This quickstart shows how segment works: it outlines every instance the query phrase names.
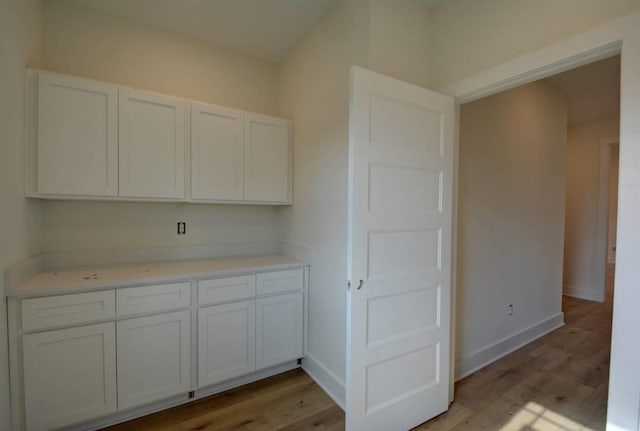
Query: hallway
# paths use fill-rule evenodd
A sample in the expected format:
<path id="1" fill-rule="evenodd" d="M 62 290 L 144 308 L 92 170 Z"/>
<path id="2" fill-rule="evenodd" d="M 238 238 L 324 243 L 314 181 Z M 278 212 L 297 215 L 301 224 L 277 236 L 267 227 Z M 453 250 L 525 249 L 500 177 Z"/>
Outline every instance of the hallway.
<path id="1" fill-rule="evenodd" d="M 610 264 L 607 271 L 607 300 L 602 304 L 563 296 L 563 307 L 566 325 L 507 356 L 457 383 L 455 401 L 448 412 L 414 430 L 455 431 L 490 430 L 513 431 L 572 431 L 577 430 L 596 431 L 605 430 L 609 365 L 614 267 Z M 109 428 L 110 431 L 143 430 L 273 430 L 288 431 L 309 429 L 338 431 L 344 429 L 344 413 L 303 371 L 296 370 L 195 402 Z"/>

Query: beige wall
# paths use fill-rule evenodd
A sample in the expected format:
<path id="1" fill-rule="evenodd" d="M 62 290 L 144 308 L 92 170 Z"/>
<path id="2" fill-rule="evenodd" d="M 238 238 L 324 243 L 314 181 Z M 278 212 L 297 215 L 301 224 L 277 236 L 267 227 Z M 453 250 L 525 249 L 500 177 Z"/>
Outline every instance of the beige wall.
<path id="1" fill-rule="evenodd" d="M 607 243 L 607 257 L 608 263 L 615 263 L 615 251 L 617 236 L 618 189 L 619 165 L 619 145 L 614 145 L 611 150 L 610 169 L 609 173 L 608 212 Z"/>
<path id="2" fill-rule="evenodd" d="M 39 0 L 0 0 L 0 253 L 0 324 L 0 430 L 9 430 L 10 420 L 6 312 L 2 271 L 6 265 L 38 253 L 38 234 L 40 219 L 40 203 L 26 200 L 24 196 L 24 153 L 23 149 L 24 119 L 24 69 L 26 64 L 39 64 L 40 55 L 41 17 L 41 5 Z"/>
<path id="3" fill-rule="evenodd" d="M 600 299 L 604 288 L 600 285 L 598 256 L 601 252 L 598 248 L 598 211 L 599 195 L 600 149 L 601 139 L 618 138 L 619 132 L 619 118 L 577 124 L 568 127 L 567 146 L 567 182 L 565 244 L 563 281 L 566 292 L 589 299 Z"/>
<path id="4" fill-rule="evenodd" d="M 135 24 L 103 14 L 79 7 L 64 0 L 45 1 L 44 42 L 43 46 L 44 58 L 43 65 L 46 69 L 188 98 L 268 114 L 275 114 L 277 110 L 277 65 L 258 60 L 210 45 L 149 27 Z"/>
<path id="5" fill-rule="evenodd" d="M 84 9 L 62 0 L 45 2 L 44 27 L 44 69 L 86 77 L 266 114 L 275 114 L 277 110 L 277 66 L 195 41 Z M 279 233 L 276 210 L 270 207 L 219 205 L 74 202 L 44 202 L 45 224 L 42 237 L 43 252 L 170 246 L 277 241 Z M 187 235 L 178 237 L 175 228 L 178 221 L 187 221 Z"/>
<path id="6" fill-rule="evenodd" d="M 636 0 L 543 0 L 448 0 L 439 3 L 432 10 L 430 29 L 432 88 L 439 88 L 480 72 L 593 27 L 640 8 L 640 2 Z"/>
<path id="7" fill-rule="evenodd" d="M 565 197 L 566 99 L 563 94 L 545 82 L 536 82 L 463 105 L 460 118 L 457 298 L 456 351 L 458 374 L 464 373 L 503 352 L 489 350 L 496 344 L 544 321 L 558 319 L 561 308 L 562 259 Z M 508 304 L 513 304 L 514 316 L 508 316 Z"/>
<path id="8" fill-rule="evenodd" d="M 368 68 L 378 72 L 419 86 L 428 87 L 430 82 L 429 33 L 430 20 L 429 15 L 429 9 L 419 1 L 413 0 L 370 0 L 369 45 L 369 55 Z"/>

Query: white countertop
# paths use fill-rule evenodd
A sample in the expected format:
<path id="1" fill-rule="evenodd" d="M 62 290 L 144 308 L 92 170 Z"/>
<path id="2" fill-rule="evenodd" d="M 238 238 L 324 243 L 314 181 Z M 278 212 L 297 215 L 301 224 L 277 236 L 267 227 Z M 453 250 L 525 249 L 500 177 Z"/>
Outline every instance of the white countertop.
<path id="1" fill-rule="evenodd" d="M 177 260 L 106 266 L 99 266 L 39 273 L 12 288 L 6 289 L 6 297 L 27 297 L 66 293 L 72 293 L 129 286 L 207 278 L 246 273 L 297 268 L 307 265 L 305 262 L 281 255 L 256 255 L 203 259 Z"/>

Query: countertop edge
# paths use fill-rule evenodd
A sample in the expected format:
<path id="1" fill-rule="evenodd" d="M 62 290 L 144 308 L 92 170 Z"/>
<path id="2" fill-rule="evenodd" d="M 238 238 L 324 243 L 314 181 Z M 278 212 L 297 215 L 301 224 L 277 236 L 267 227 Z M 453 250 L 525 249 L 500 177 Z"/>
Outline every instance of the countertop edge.
<path id="1" fill-rule="evenodd" d="M 136 277 L 131 279 L 92 283 L 90 286 L 60 286 L 41 288 L 20 288 L 24 283 L 15 287 L 7 287 L 5 290 L 5 297 L 10 298 L 22 299 L 27 298 L 90 292 L 105 290 L 143 286 L 155 284 L 166 284 L 174 282 L 195 281 L 211 278 L 219 278 L 227 276 L 242 275 L 258 272 L 265 272 L 301 268 L 309 266 L 309 262 L 298 260 L 290 257 L 291 262 L 262 265 L 246 266 L 235 268 L 221 269 L 210 271 L 202 271 L 190 273 L 182 273 L 174 275 L 169 275 L 142 277 Z"/>

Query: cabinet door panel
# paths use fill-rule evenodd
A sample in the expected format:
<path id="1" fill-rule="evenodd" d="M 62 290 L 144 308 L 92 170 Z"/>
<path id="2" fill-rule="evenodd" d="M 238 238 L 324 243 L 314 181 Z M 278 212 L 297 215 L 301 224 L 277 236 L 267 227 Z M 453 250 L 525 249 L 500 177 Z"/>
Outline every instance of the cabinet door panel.
<path id="1" fill-rule="evenodd" d="M 255 300 L 215 306 L 200 309 L 198 317 L 198 386 L 201 387 L 220 382 L 238 376 L 249 373 L 255 370 Z"/>
<path id="2" fill-rule="evenodd" d="M 185 198 L 184 180 L 185 172 L 185 101 L 181 99 L 128 89 L 120 89 L 119 94 L 119 195 L 124 196 L 147 198 Z"/>
<path id="3" fill-rule="evenodd" d="M 243 200 L 243 162 L 244 154 L 242 113 L 236 110 L 215 106 L 192 103 L 191 126 L 191 190 L 193 199 L 214 200 Z"/>
<path id="4" fill-rule="evenodd" d="M 111 322 L 102 324 L 24 335 L 23 340 L 26 429 L 32 431 L 47 430 L 61 427 L 86 420 L 116 411 L 116 379 L 115 324 Z"/>
<path id="5" fill-rule="evenodd" d="M 303 356 L 302 348 L 303 344 L 303 296 L 302 292 L 288 294 L 258 299 L 256 305 L 256 368 L 260 369 L 297 359 Z"/>
<path id="6" fill-rule="evenodd" d="M 246 114 L 245 119 L 245 188 L 244 199 L 250 201 L 285 203 L 290 201 L 291 187 L 291 171 L 290 121 L 283 119 L 252 114 Z"/>
<path id="7" fill-rule="evenodd" d="M 71 77 L 45 72 L 38 72 L 37 130 L 35 154 L 36 158 L 37 192 L 43 194 L 59 194 L 97 196 L 116 196 L 118 191 L 117 162 L 118 147 L 117 124 L 117 86 L 79 78 Z"/>
<path id="8" fill-rule="evenodd" d="M 183 311 L 121 321 L 117 322 L 118 396 L 118 409 L 125 409 L 190 391 L 190 310 Z"/>

